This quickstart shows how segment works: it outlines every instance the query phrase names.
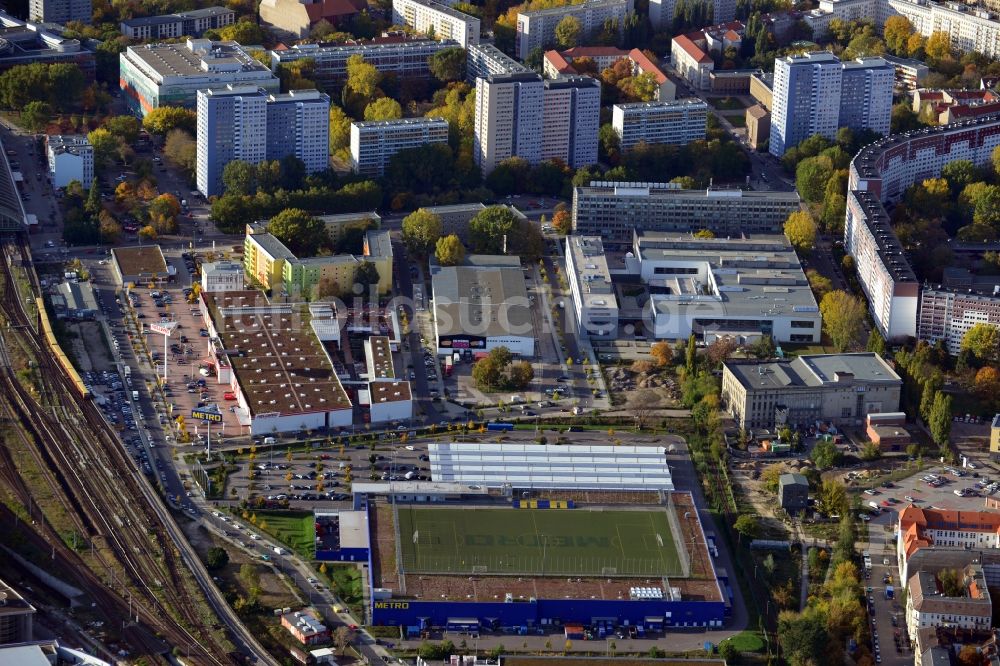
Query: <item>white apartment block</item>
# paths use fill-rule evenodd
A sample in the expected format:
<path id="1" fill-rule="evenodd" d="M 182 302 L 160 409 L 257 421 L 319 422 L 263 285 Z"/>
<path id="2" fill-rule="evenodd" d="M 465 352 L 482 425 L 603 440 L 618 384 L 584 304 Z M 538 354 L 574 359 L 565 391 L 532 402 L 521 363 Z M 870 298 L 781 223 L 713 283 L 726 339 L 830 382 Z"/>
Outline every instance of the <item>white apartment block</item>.
<path id="1" fill-rule="evenodd" d="M 573 16 L 579 20 L 582 27 L 581 41 L 586 42 L 587 38 L 599 32 L 607 19 L 617 20 L 620 30 L 627 14 L 634 10 L 633 0 L 585 0 L 582 4 L 568 5 L 547 9 L 519 13 L 517 17 L 515 54 L 522 62 L 536 48 L 544 50 L 555 45 L 555 28 L 565 16 Z"/>
<path id="2" fill-rule="evenodd" d="M 600 237 L 570 235 L 566 236 L 566 269 L 577 327 L 579 335 L 603 339 L 616 339 L 618 334 L 619 309 L 603 244 Z"/>
<path id="3" fill-rule="evenodd" d="M 541 159 L 541 146 L 544 85 L 540 76 L 532 72 L 487 77 L 478 80 L 475 92 L 474 156 L 484 175 L 489 174 L 501 161 L 514 156 L 522 157 L 530 163 L 537 164 Z"/>
<path id="4" fill-rule="evenodd" d="M 58 188 L 64 188 L 72 181 L 78 181 L 86 190 L 91 187 L 94 177 L 94 159 L 93 148 L 85 135 L 70 136 L 66 135 L 51 135 L 46 137 L 46 151 L 49 175 L 52 186 Z"/>
<path id="5" fill-rule="evenodd" d="M 842 63 L 834 54 L 827 52 L 812 52 L 782 58 L 775 60 L 770 146 L 770 153 L 779 157 L 790 148 L 816 133 L 833 140 L 840 126 L 857 130 L 869 129 L 884 135 L 888 135 L 894 79 L 894 68 L 881 58 L 868 58 Z"/>
<path id="6" fill-rule="evenodd" d="M 64 24 L 70 21 L 79 21 L 85 24 L 90 24 L 92 19 L 92 0 L 29 0 L 28 7 L 28 19 L 34 23 L 53 23 Z"/>
<path id="7" fill-rule="evenodd" d="M 842 71 L 841 61 L 833 54 L 826 52 L 815 52 L 775 59 L 771 129 L 769 152 L 780 157 L 787 150 L 812 135 L 819 134 L 833 139 L 837 133 L 841 99 Z"/>
<path id="8" fill-rule="evenodd" d="M 598 160 L 598 138 L 600 121 L 601 85 L 597 79 L 585 76 L 543 81 L 543 115 L 540 160 L 560 159 L 573 169 L 596 164 Z"/>
<path id="9" fill-rule="evenodd" d="M 1000 145 L 1000 118 L 995 116 L 974 119 L 954 124 L 923 129 L 882 139 L 862 149 L 850 165 L 844 242 L 846 251 L 855 257 L 859 281 L 868 298 L 871 314 L 882 336 L 888 340 L 917 334 L 919 286 L 892 228 L 884 204 L 898 201 L 910 186 L 925 179 L 939 177 L 943 167 L 954 160 L 967 160 L 977 165 L 988 164 L 993 148 Z"/>
<path id="10" fill-rule="evenodd" d="M 409 26 L 418 32 L 430 35 L 439 40 L 454 40 L 465 49 L 480 42 L 480 19 L 463 13 L 444 4 L 430 0 L 393 0 L 392 21 L 397 24 Z"/>
<path id="11" fill-rule="evenodd" d="M 240 291 L 244 290 L 244 269 L 242 263 L 221 261 L 201 264 L 201 290 L 206 293 Z"/>
<path id="12" fill-rule="evenodd" d="M 668 102 L 651 102 L 614 105 L 612 111 L 612 127 L 619 136 L 622 150 L 628 150 L 639 143 L 685 145 L 697 140 L 705 140 L 708 108 L 705 102 L 694 98 Z"/>
<path id="13" fill-rule="evenodd" d="M 927 287 L 921 291 L 917 337 L 932 343 L 942 340 L 950 354 L 957 355 L 961 350 L 961 342 L 966 333 L 974 326 L 979 323 L 1000 327 L 1000 294 L 995 287 L 992 293 L 980 293 L 969 290 L 957 290 L 944 287 Z"/>
<path id="14" fill-rule="evenodd" d="M 401 150 L 437 143 L 447 143 L 449 132 L 448 122 L 440 118 L 409 118 L 396 120 L 361 122 L 354 122 L 351 126 L 351 141 L 350 145 L 352 169 L 357 173 L 369 176 L 382 176 L 392 156 Z"/>
<path id="15" fill-rule="evenodd" d="M 676 72 L 696 88 L 702 90 L 707 90 L 711 88 L 711 74 L 714 70 L 714 59 L 703 50 L 687 35 L 678 35 L 671 41 L 671 61 Z"/>
<path id="16" fill-rule="evenodd" d="M 498 75 L 528 72 L 528 68 L 501 51 L 492 44 L 470 45 L 467 50 L 466 80 L 474 85 L 477 78 L 486 77 L 492 75 Z"/>
<path id="17" fill-rule="evenodd" d="M 279 95 L 269 94 L 263 89 L 252 86 L 231 86 L 199 90 L 197 105 L 197 189 L 206 197 L 223 193 L 222 173 L 229 162 L 239 160 L 254 165 L 265 160 L 279 160 L 292 154 L 301 159 L 310 173 L 327 169 L 329 165 L 329 96 L 314 90 L 301 90 Z"/>
<path id="18" fill-rule="evenodd" d="M 953 2 L 939 4 L 928 0 L 820 0 L 819 11 L 844 20 L 871 19 L 877 26 L 883 25 L 888 17 L 901 14 L 910 21 L 916 32 L 928 38 L 935 31 L 949 34 L 952 48 L 962 52 L 979 52 L 990 58 L 1000 57 L 1000 21 L 995 13 L 984 9 Z"/>

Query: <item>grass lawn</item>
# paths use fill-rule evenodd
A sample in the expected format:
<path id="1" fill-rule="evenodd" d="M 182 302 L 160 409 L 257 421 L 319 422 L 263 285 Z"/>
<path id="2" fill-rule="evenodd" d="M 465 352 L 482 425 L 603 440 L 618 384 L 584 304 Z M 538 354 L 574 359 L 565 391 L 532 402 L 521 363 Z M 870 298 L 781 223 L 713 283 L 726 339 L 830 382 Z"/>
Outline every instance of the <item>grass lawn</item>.
<path id="1" fill-rule="evenodd" d="M 728 114 L 724 116 L 728 122 L 734 127 L 738 128 L 742 128 L 746 126 L 745 118 L 743 115 L 733 114 Z"/>
<path id="2" fill-rule="evenodd" d="M 362 617 L 363 589 L 360 569 L 356 565 L 328 562 L 323 564 L 326 568 L 325 574 L 329 581 L 330 587 L 340 600 L 344 602 L 356 617 Z"/>
<path id="3" fill-rule="evenodd" d="M 312 512 L 262 512 L 258 511 L 255 515 L 257 516 L 257 528 L 269 534 L 287 545 L 299 554 L 311 560 L 315 557 L 315 520 Z"/>
<path id="4" fill-rule="evenodd" d="M 764 649 L 765 645 L 763 638 L 756 632 L 745 630 L 740 633 L 733 636 L 725 641 L 730 643 L 740 652 L 758 652 Z"/>
<path id="5" fill-rule="evenodd" d="M 740 99 L 732 97 L 708 97 L 707 100 L 710 105 L 719 110 L 742 110 L 748 107 Z"/>
<path id="6" fill-rule="evenodd" d="M 589 511 L 581 509 L 443 509 L 406 506 L 399 510 L 399 529 L 404 569 L 412 572 L 463 573 L 496 573 L 536 575 L 678 575 L 682 571 L 666 513 L 662 511 Z"/>

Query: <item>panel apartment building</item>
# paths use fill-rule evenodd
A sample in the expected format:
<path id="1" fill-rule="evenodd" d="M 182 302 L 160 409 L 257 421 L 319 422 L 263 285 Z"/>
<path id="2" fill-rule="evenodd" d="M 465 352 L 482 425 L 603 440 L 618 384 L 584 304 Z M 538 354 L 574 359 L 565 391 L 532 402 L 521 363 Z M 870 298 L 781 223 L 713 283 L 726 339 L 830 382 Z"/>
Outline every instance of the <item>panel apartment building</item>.
<path id="1" fill-rule="evenodd" d="M 408 118 L 404 119 L 381 121 L 355 122 L 351 123 L 350 149 L 352 169 L 357 173 L 368 176 L 382 176 L 393 155 L 402 150 L 437 143 L 448 143 L 449 126 L 447 121 L 441 118 Z"/>
<path id="2" fill-rule="evenodd" d="M 505 159 L 518 155 L 532 164 L 558 157 L 574 169 L 596 163 L 600 110 L 600 82 L 590 77 L 574 77 L 545 81 L 533 71 L 479 78 L 476 88 L 476 111 L 474 133 L 474 157 L 484 174 L 488 174 Z"/>
<path id="3" fill-rule="evenodd" d="M 982 323 L 1000 327 L 1000 286 L 995 286 L 992 292 L 979 292 L 972 289 L 956 289 L 938 285 L 925 286 L 920 295 L 920 304 L 917 335 L 919 339 L 934 343 L 940 340 L 944 342 L 949 354 L 956 355 L 961 351 L 961 342 L 966 333 L 977 324 Z"/>
<path id="4" fill-rule="evenodd" d="M 859 281 L 869 301 L 869 309 L 881 335 L 887 340 L 917 335 L 919 286 L 899 242 L 890 226 L 885 204 L 898 201 L 910 186 L 925 179 L 939 177 L 943 166 L 955 160 L 968 160 L 977 165 L 988 164 L 993 148 L 1000 145 L 1000 117 L 993 116 L 944 126 L 928 128 L 884 138 L 862 149 L 850 165 L 844 241 L 847 252 L 855 257 Z"/>
<path id="5" fill-rule="evenodd" d="M 90 25 L 92 18 L 92 0 L 29 0 L 28 7 L 28 16 L 31 21 L 37 23 L 51 23 L 64 24 L 70 21 L 79 21 Z"/>
<path id="6" fill-rule="evenodd" d="M 671 183 L 614 182 L 593 181 L 589 186 L 574 187 L 572 213 L 574 234 L 601 236 L 606 244 L 629 245 L 632 241 L 634 231 L 691 231 L 701 229 L 711 230 L 718 236 L 738 236 L 744 233 L 782 233 L 784 223 L 790 213 L 799 209 L 799 196 L 794 192 L 724 190 L 684 190 Z"/>
<path id="7" fill-rule="evenodd" d="M 272 66 L 275 70 L 281 65 L 309 58 L 313 63 L 313 79 L 326 90 L 338 89 L 347 81 L 347 60 L 357 54 L 373 66 L 382 74 L 395 74 L 399 79 L 430 78 L 429 58 L 442 50 L 459 46 L 458 42 L 451 40 L 412 39 L 404 41 L 330 45 L 320 44 L 298 44 L 286 49 L 270 51 Z"/>
<path id="8" fill-rule="evenodd" d="M 685 145 L 697 140 L 704 140 L 706 135 L 708 107 L 705 102 L 694 98 L 667 102 L 646 102 L 614 105 L 612 111 L 612 127 L 619 136 L 622 150 L 628 150 L 639 143 Z"/>
<path id="9" fill-rule="evenodd" d="M 586 0 L 581 4 L 571 5 L 519 13 L 517 17 L 515 54 L 522 62 L 536 48 L 544 50 L 556 44 L 555 29 L 559 22 L 567 16 L 573 16 L 579 20 L 581 25 L 581 41 L 586 42 L 588 38 L 600 31 L 607 19 L 616 20 L 620 30 L 623 25 L 626 15 L 634 10 L 633 0 Z"/>
<path id="10" fill-rule="evenodd" d="M 430 35 L 439 40 L 454 40 L 464 48 L 480 43 L 480 20 L 434 0 L 393 0 L 392 19 L 394 23 L 409 26 L 418 32 Z"/>
<path id="11" fill-rule="evenodd" d="M 199 37 L 207 30 L 217 30 L 234 23 L 236 15 L 234 10 L 224 7 L 215 6 L 172 14 L 128 19 L 121 22 L 120 27 L 122 34 L 131 39 L 174 39 L 184 36 Z"/>
<path id="12" fill-rule="evenodd" d="M 197 189 L 206 197 L 223 193 L 222 175 L 226 164 L 235 160 L 256 164 L 264 160 L 278 160 L 288 155 L 294 155 L 302 160 L 310 173 L 325 170 L 329 165 L 329 96 L 314 90 L 299 90 L 284 94 L 274 95 L 253 86 L 228 86 L 224 88 L 199 90 L 197 108 Z"/>
<path id="13" fill-rule="evenodd" d="M 120 54 L 120 86 L 132 112 L 143 116 L 153 109 L 163 106 L 177 106 L 196 109 L 198 91 L 210 88 L 222 88 L 228 85 L 258 87 L 273 93 L 280 92 L 280 82 L 270 69 L 249 55 L 236 42 L 215 42 L 205 39 L 189 39 L 184 43 L 154 44 L 131 46 Z"/>
<path id="14" fill-rule="evenodd" d="M 833 140 L 839 127 L 849 127 L 855 130 L 869 129 L 883 135 L 888 135 L 895 72 L 893 67 L 880 58 L 867 58 L 843 64 L 834 54 L 827 52 L 812 52 L 777 59 L 775 63 L 771 133 L 769 149 L 773 155 L 780 157 L 790 148 L 816 133 Z"/>
<path id="15" fill-rule="evenodd" d="M 493 75 L 499 75 L 529 72 L 529 69 L 500 50 L 492 44 L 471 45 L 467 50 L 466 81 L 475 86 L 476 79 Z"/>

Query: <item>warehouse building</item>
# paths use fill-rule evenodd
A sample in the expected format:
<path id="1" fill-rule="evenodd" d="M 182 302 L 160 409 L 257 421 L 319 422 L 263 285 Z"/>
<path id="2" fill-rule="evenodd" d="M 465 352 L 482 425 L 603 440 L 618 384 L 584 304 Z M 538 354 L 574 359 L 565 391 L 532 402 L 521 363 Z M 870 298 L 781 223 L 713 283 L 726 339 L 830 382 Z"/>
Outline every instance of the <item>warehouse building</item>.
<path id="1" fill-rule="evenodd" d="M 570 235 L 566 239 L 566 274 L 568 278 L 578 333 L 593 338 L 616 339 L 618 332 L 619 309 L 603 245 L 599 237 Z"/>
<path id="2" fill-rule="evenodd" d="M 457 351 L 486 352 L 504 345 L 516 356 L 529 357 L 534 355 L 535 336 L 530 303 L 525 286 L 525 279 L 518 257 L 483 255 L 466 256 L 466 264 L 458 266 L 431 266 L 431 274 L 437 354 L 446 355 Z"/>
<path id="3" fill-rule="evenodd" d="M 730 360 L 723 363 L 721 405 L 742 429 L 766 428 L 773 430 L 782 426 L 809 425 L 821 420 L 840 425 L 861 426 L 869 413 L 898 412 L 902 381 L 885 360 L 873 353 L 847 353 L 843 354 L 805 355 L 793 359 L 762 362 L 743 360 Z"/>
<path id="4" fill-rule="evenodd" d="M 147 246 L 119 247 L 111 249 L 112 260 L 111 264 L 118 286 L 154 284 L 160 283 L 167 280 L 177 272 L 173 266 L 168 266 L 159 245 L 149 245 Z"/>

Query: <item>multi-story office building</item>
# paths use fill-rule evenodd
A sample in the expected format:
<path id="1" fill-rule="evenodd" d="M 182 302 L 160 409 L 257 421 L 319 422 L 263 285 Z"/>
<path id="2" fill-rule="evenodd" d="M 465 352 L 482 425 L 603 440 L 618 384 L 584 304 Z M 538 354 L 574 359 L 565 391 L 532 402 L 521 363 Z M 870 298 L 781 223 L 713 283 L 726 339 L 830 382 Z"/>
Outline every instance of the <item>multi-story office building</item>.
<path id="1" fill-rule="evenodd" d="M 881 58 L 869 58 L 843 63 L 833 54 L 828 52 L 812 52 L 778 59 L 775 63 L 771 127 L 770 152 L 778 156 L 808 137 L 817 134 L 833 139 L 841 126 L 857 130 L 868 129 L 884 135 L 888 134 L 894 76 L 894 69 Z"/>
<path id="2" fill-rule="evenodd" d="M 645 334 L 656 339 L 679 340 L 694 334 L 707 343 L 723 337 L 745 344 L 767 336 L 780 343 L 817 343 L 821 337 L 821 317 L 814 296 L 793 249 L 784 235 L 756 234 L 750 237 L 695 238 L 691 233 L 636 231 L 631 256 L 626 258 L 626 272 L 636 274 L 649 290 L 649 297 L 642 309 Z"/>
<path id="3" fill-rule="evenodd" d="M 308 173 L 323 171 L 329 167 L 329 123 L 330 101 L 329 96 L 316 90 L 294 90 L 287 93 L 269 95 L 266 108 L 267 130 L 266 159 L 273 160 L 292 155 L 302 160 Z"/>
<path id="4" fill-rule="evenodd" d="M 313 79 L 326 90 L 340 88 L 347 80 L 347 60 L 357 54 L 373 66 L 382 74 L 395 74 L 401 80 L 430 77 L 429 58 L 444 49 L 458 47 L 458 43 L 452 40 L 409 39 L 404 41 L 393 41 L 366 43 L 326 45 L 322 44 L 299 44 L 283 50 L 274 50 L 270 52 L 272 67 L 276 69 L 281 65 L 308 58 L 313 64 Z"/>
<path id="5" fill-rule="evenodd" d="M 950 354 L 957 355 L 961 350 L 961 342 L 966 333 L 974 326 L 979 323 L 1000 327 L 1000 286 L 995 287 L 991 293 L 982 293 L 971 290 L 957 290 L 939 286 L 925 286 L 921 293 L 917 337 L 932 343 L 943 340 Z"/>
<path id="6" fill-rule="evenodd" d="M 566 239 L 566 269 L 578 333 L 583 336 L 602 339 L 616 339 L 618 334 L 619 309 L 602 241 L 599 237 L 568 235 Z"/>
<path id="7" fill-rule="evenodd" d="M 574 234 L 601 236 L 605 243 L 631 244 L 634 230 L 687 232 L 700 229 L 710 230 L 718 236 L 739 236 L 744 233 L 781 233 L 788 215 L 799 208 L 799 196 L 794 192 L 726 190 L 683 190 L 674 183 L 592 182 L 590 186 L 574 187 L 572 214 Z"/>
<path id="8" fill-rule="evenodd" d="M 541 160 L 541 146 L 544 86 L 541 77 L 533 72 L 521 73 L 486 77 L 478 80 L 475 92 L 476 107 L 473 148 L 475 160 L 484 174 L 488 174 L 502 161 L 514 156 L 520 156 L 534 165 Z"/>
<path id="9" fill-rule="evenodd" d="M 567 16 L 572 16 L 579 20 L 581 27 L 581 41 L 586 42 L 588 38 L 601 30 L 606 20 L 615 20 L 620 30 L 624 25 L 626 15 L 634 9 L 633 0 L 586 0 L 580 4 L 576 4 L 519 13 L 517 17 L 515 54 L 522 61 L 535 49 L 545 49 L 556 44 L 555 29 L 561 20 Z"/>
<path id="10" fill-rule="evenodd" d="M 94 155 L 93 148 L 85 135 L 48 135 L 46 139 L 46 149 L 49 177 L 53 187 L 61 188 L 65 187 L 72 181 L 78 181 L 86 190 L 91 187 L 94 176 Z"/>
<path id="11" fill-rule="evenodd" d="M 597 139 L 600 111 L 600 83 L 591 77 L 575 77 L 544 81 L 534 71 L 513 74 L 495 75 L 478 79 L 476 90 L 476 111 L 474 135 L 474 157 L 483 172 L 488 174 L 503 160 L 517 155 L 534 165 L 543 160 L 558 158 L 575 168 L 595 163 L 597 159 Z"/>
<path id="12" fill-rule="evenodd" d="M 93 51 L 83 47 L 79 39 L 66 38 L 42 25 L 26 22 L 0 11 L 0 33 L 5 41 L 0 48 L 0 73 L 15 66 L 37 63 L 75 63 L 89 80 L 93 80 L 95 75 L 95 55 Z"/>
<path id="13" fill-rule="evenodd" d="M 464 48 L 480 43 L 480 20 L 434 0 L 393 0 L 392 21 L 397 24 L 404 24 L 420 32 L 441 40 L 454 40 Z"/>
<path id="14" fill-rule="evenodd" d="M 827 421 L 837 425 L 854 425 L 870 414 L 898 411 L 902 381 L 889 364 L 875 353 L 846 353 L 848 354 L 804 355 L 794 359 L 765 362 L 731 360 L 723 363 L 721 405 L 742 429 L 750 429 L 813 424 L 817 421 Z"/>
<path id="15" fill-rule="evenodd" d="M 648 56 L 638 49 L 627 50 L 602 46 L 581 46 L 562 51 L 548 50 L 543 57 L 543 76 L 553 79 L 582 75 L 572 64 L 576 59 L 586 59 L 593 62 L 599 72 L 623 60 L 628 60 L 631 66 L 632 75 L 649 74 L 654 77 L 658 86 L 653 101 L 673 101 L 676 96 L 676 86 Z"/>
<path id="16" fill-rule="evenodd" d="M 543 81 L 543 111 L 541 145 L 541 160 L 559 159 L 573 169 L 596 164 L 598 159 L 598 137 L 600 121 L 601 86 L 599 80 L 586 76 Z"/>
<path id="17" fill-rule="evenodd" d="M 197 119 L 197 188 L 205 197 L 223 192 L 222 174 L 226 164 L 235 160 L 256 164 L 264 160 L 277 160 L 293 154 L 303 161 L 308 172 L 322 171 L 329 167 L 329 96 L 314 90 L 301 90 L 279 95 L 269 95 L 265 90 L 251 86 L 228 86 L 224 88 L 212 88 L 198 91 Z"/>
<path id="18" fill-rule="evenodd" d="M 244 291 L 244 270 L 241 264 L 228 261 L 221 261 L 217 262 L 206 262 L 201 265 L 201 290 L 206 293 L 236 291 Z"/>
<path id="19" fill-rule="evenodd" d="M 214 42 L 204 39 L 188 39 L 185 43 L 151 44 L 130 47 L 120 54 L 120 86 L 132 111 L 140 116 L 159 106 L 179 106 L 196 109 L 198 91 L 210 88 L 222 88 L 228 85 L 258 87 L 274 93 L 279 92 L 279 80 L 268 68 L 249 55 L 236 42 Z"/>
<path id="20" fill-rule="evenodd" d="M 466 80 L 474 85 L 477 78 L 486 77 L 493 75 L 516 74 L 530 71 L 529 69 L 500 50 L 492 44 L 470 45 L 467 50 Z"/>
<path id="21" fill-rule="evenodd" d="M 217 30 L 234 23 L 236 14 L 234 10 L 224 7 L 215 6 L 180 13 L 128 19 L 121 22 L 120 27 L 123 35 L 132 39 L 174 39 L 184 36 L 199 37 L 207 30 Z"/>
<path id="22" fill-rule="evenodd" d="M 697 140 L 705 140 L 708 108 L 706 102 L 692 98 L 670 102 L 649 102 L 614 105 L 612 112 L 612 127 L 619 136 L 622 150 L 626 150 L 640 143 L 685 145 Z"/>
<path id="23" fill-rule="evenodd" d="M 447 143 L 449 134 L 448 122 L 441 118 L 409 118 L 396 120 L 360 122 L 352 122 L 350 144 L 352 169 L 357 173 L 370 176 L 382 176 L 393 155 L 401 150 L 418 147 L 434 143 Z"/>
<path id="24" fill-rule="evenodd" d="M 92 18 L 92 0 L 29 0 L 29 18 L 32 22 L 64 24 L 71 21 L 79 21 L 89 25 Z"/>
<path id="25" fill-rule="evenodd" d="M 889 134 L 895 75 L 895 68 L 882 58 L 860 58 L 853 61 L 843 63 L 840 98 L 840 104 L 838 125 L 856 130 L 870 130 L 884 136 Z"/>
<path id="26" fill-rule="evenodd" d="M 939 176 L 943 167 L 954 160 L 968 160 L 977 165 L 988 164 L 993 148 L 1000 145 L 1000 117 L 994 116 L 949 125 L 923 129 L 882 139 L 862 149 L 852 161 L 849 172 L 848 196 L 844 243 L 848 253 L 854 255 L 860 283 L 869 301 L 869 308 L 879 332 L 887 340 L 916 335 L 919 288 L 912 270 L 892 229 L 884 204 L 898 201 L 912 184 Z"/>
<path id="27" fill-rule="evenodd" d="M 769 151 L 776 156 L 781 156 L 788 149 L 814 134 L 820 134 L 832 139 L 837 133 L 841 101 L 842 64 L 834 54 L 826 52 L 814 52 L 776 59 L 773 90 L 773 102 Z"/>

